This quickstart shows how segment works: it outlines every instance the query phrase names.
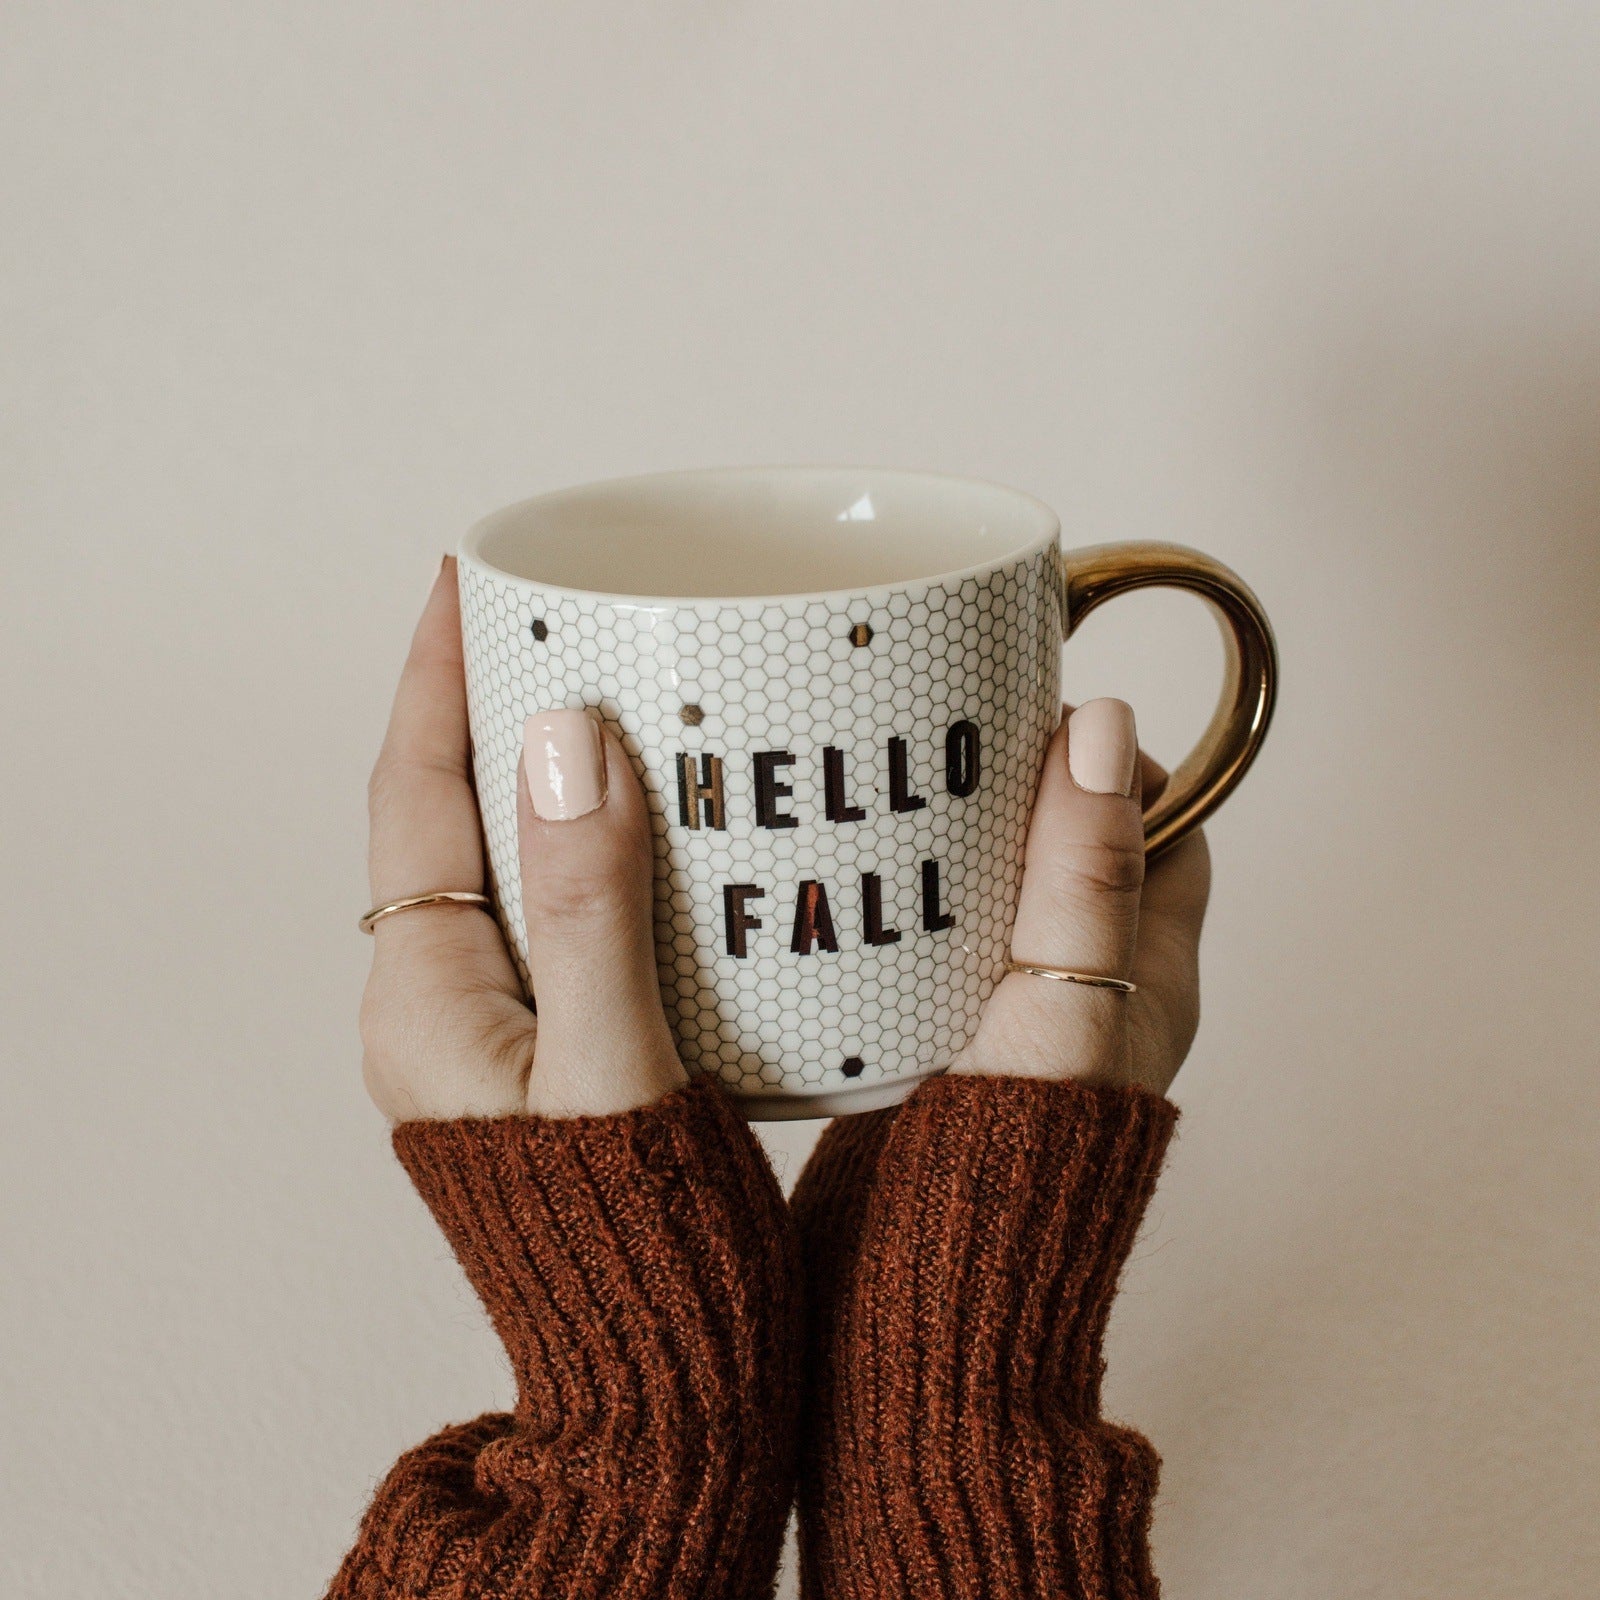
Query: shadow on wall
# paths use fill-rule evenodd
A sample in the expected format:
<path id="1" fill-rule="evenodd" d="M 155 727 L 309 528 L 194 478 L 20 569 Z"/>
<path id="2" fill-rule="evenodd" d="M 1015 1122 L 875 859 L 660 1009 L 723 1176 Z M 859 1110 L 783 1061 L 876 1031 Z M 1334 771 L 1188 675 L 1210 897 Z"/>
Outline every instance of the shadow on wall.
<path id="1" fill-rule="evenodd" d="M 1306 563 L 1282 588 L 1287 690 L 1268 779 L 1275 812 L 1306 819 L 1253 848 L 1243 905 L 1251 962 L 1272 951 L 1271 973 L 1246 974 L 1214 1013 L 1194 1082 L 1178 1081 L 1187 1121 L 1120 1311 L 1109 1404 L 1151 1433 L 1167 1460 L 1157 1518 L 1158 1569 L 1174 1594 L 1300 1593 L 1295 1581 L 1341 1571 L 1344 1594 L 1578 1595 L 1600 1574 L 1597 1316 L 1600 1086 L 1594 1038 L 1600 892 L 1600 345 L 1512 328 L 1455 328 L 1422 338 L 1413 327 L 1340 340 L 1306 368 L 1334 376 L 1296 423 L 1302 468 L 1277 505 L 1304 509 Z"/>

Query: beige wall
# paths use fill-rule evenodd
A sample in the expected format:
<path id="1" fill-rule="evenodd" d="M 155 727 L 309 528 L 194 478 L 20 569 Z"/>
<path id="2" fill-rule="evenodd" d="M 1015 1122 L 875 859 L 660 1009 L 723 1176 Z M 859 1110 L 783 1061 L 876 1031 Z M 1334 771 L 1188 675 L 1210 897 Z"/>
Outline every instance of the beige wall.
<path id="1" fill-rule="evenodd" d="M 1074 538 L 1178 537 L 1213 550 L 1251 578 L 1279 621 L 1286 689 L 1269 753 L 1214 829 L 1218 896 L 1206 943 L 1207 1024 L 1176 1089 L 1187 1116 L 1113 1328 L 1111 1402 L 1165 1453 L 1157 1555 L 1173 1596 L 1591 1596 L 1600 1585 L 1596 1049 L 1600 651 L 1600 12 L 1568 0 L 1511 5 L 10 5 L 0 19 L 3 819 L 4 1221 L 0 1587 L 7 1595 L 310 1595 L 334 1565 L 374 1478 L 423 1431 L 506 1398 L 498 1353 L 364 1103 L 357 1067 L 364 780 L 408 628 L 441 550 L 473 515 L 525 492 L 615 472 L 718 461 L 863 459 L 993 475 L 1052 500 Z M 1158 754 L 1174 755 L 1203 717 L 1216 653 L 1204 618 L 1176 599 L 1095 618 L 1068 654 L 1074 690 L 1129 695 Z"/>

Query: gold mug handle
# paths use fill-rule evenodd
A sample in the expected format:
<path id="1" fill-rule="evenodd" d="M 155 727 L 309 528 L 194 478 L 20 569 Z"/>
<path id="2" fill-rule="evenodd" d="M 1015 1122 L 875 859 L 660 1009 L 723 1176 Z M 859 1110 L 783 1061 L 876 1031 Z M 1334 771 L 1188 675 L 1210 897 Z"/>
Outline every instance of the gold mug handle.
<path id="1" fill-rule="evenodd" d="M 1273 714 L 1278 674 L 1277 647 L 1269 620 L 1250 588 L 1226 566 L 1203 553 L 1181 545 L 1157 542 L 1101 544 L 1063 553 L 1063 636 L 1069 638 L 1086 615 L 1114 596 L 1144 587 L 1171 587 L 1193 591 L 1208 602 L 1222 630 L 1226 661 L 1223 687 L 1215 713 L 1197 745 L 1170 775 L 1168 783 L 1145 811 L 1146 854 L 1153 859 L 1208 817 L 1237 785 L 1257 755 Z"/>

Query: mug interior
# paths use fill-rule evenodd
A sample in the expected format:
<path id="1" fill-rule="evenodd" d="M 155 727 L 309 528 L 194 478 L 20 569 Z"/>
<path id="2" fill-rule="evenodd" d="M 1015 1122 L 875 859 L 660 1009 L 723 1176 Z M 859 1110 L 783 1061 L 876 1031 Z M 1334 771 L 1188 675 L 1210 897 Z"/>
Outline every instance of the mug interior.
<path id="1" fill-rule="evenodd" d="M 1058 521 L 1046 505 L 1018 491 L 985 482 L 932 474 L 875 469 L 792 467 L 676 472 L 609 481 L 543 495 L 496 512 L 470 530 L 462 553 L 509 576 L 563 589 L 644 598 L 701 599 L 811 594 L 894 585 L 997 565 L 1058 535 Z"/>

